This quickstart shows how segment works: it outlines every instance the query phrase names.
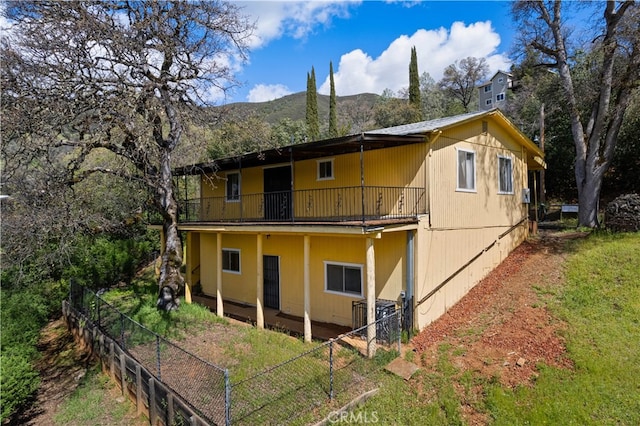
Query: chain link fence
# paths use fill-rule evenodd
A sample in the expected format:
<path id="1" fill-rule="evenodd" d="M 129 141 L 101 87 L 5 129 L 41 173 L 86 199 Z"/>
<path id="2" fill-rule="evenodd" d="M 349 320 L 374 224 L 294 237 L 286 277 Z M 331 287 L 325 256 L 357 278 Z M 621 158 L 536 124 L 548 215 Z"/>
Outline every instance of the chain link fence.
<path id="1" fill-rule="evenodd" d="M 279 424 L 312 422 L 327 412 L 327 407 L 337 408 L 359 395 L 376 387 L 373 377 L 384 365 L 366 359 L 366 325 L 315 347 L 278 365 L 266 369 L 246 379 L 233 382 L 233 372 L 215 365 L 190 353 L 123 314 L 91 290 L 71 282 L 69 300 L 70 307 L 108 336 L 125 352 L 138 362 L 156 378 L 178 394 L 208 423 L 218 425 L 241 424 Z M 389 311 L 375 322 L 377 343 L 386 346 L 387 352 L 393 356 L 401 350 L 401 319 L 399 310 Z M 164 424 L 172 424 L 170 417 Z"/>

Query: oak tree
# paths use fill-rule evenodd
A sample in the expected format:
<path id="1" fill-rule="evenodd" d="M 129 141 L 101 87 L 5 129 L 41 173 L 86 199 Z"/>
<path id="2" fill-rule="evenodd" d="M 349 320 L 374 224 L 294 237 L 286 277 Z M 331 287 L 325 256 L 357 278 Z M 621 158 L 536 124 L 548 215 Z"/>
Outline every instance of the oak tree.
<path id="1" fill-rule="evenodd" d="M 12 29 L 3 32 L 1 49 L 3 90 L 2 111 L 4 117 L 16 117 L 16 122 L 3 127 L 3 144 L 35 151 L 56 152 L 57 161 L 63 162 L 58 182 L 73 186 L 98 173 L 136 182 L 146 187 L 161 218 L 165 244 L 159 276 L 160 295 L 170 295 L 158 300 L 160 309 L 175 309 L 178 305 L 177 295 L 185 283 L 180 271 L 182 263 L 182 246 L 178 230 L 178 204 L 172 174 L 172 155 L 182 141 L 186 121 L 196 110 L 209 103 L 214 91 L 223 92 L 236 84 L 231 63 L 245 59 L 253 25 L 235 4 L 216 0 L 198 1 L 27 1 L 7 3 L 3 12 Z M 110 162 L 104 163 L 88 161 L 97 150 L 110 153 Z"/>

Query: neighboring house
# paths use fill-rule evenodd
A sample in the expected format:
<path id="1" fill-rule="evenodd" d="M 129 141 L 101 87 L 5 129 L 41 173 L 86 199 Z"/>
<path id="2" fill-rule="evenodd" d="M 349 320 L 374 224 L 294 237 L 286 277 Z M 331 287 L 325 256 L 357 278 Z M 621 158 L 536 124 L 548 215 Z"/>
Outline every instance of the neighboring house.
<path id="1" fill-rule="evenodd" d="M 507 101 L 507 94 L 509 90 L 513 89 L 513 81 L 512 74 L 502 71 L 498 71 L 490 80 L 478 87 L 479 99 L 479 110 L 484 111 L 490 110 L 496 108 L 504 109 Z"/>
<path id="2" fill-rule="evenodd" d="M 380 300 L 401 303 L 406 299 L 409 327 L 421 329 L 442 315 L 528 236 L 527 172 L 544 168 L 543 153 L 497 109 L 371 131 L 365 133 L 258 152 L 177 170 L 176 175 L 201 174 L 201 198 L 183 202 L 179 229 L 186 233 L 186 298 L 189 302 L 195 284 L 207 295 L 217 297 L 219 314 L 224 300 L 255 306 L 258 326 L 263 326 L 264 309 L 273 309 L 305 319 L 305 339 L 311 340 L 311 320 L 351 326 L 354 305 L 365 302 L 372 307 Z"/>

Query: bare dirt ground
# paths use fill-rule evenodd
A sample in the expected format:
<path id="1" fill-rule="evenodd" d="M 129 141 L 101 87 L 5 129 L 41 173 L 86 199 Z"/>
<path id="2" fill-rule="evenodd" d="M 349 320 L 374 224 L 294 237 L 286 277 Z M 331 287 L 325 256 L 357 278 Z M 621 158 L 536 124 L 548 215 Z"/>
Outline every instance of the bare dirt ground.
<path id="1" fill-rule="evenodd" d="M 435 371 L 438 349 L 445 343 L 450 349 L 450 359 L 460 374 L 470 371 L 488 379 L 498 380 L 505 386 L 531 385 L 537 373 L 536 365 L 541 362 L 553 366 L 572 368 L 571 362 L 564 356 L 565 348 L 561 333 L 563 324 L 549 313 L 545 301 L 545 293 L 551 292 L 563 281 L 564 265 L 567 254 L 564 248 L 567 239 L 584 237 L 582 233 L 556 233 L 541 230 L 539 236 L 526 241 L 444 315 L 425 329 L 411 341 L 416 354 L 415 360 L 423 369 Z M 60 403 L 71 394 L 92 362 L 75 344 L 61 319 L 44 328 L 39 347 L 44 355 L 38 366 L 41 372 L 42 386 L 32 407 L 12 424 L 54 425 L 53 419 Z M 488 423 L 485 414 L 475 411 L 471 401 L 462 407 L 467 424 L 475 425 Z M 206 339 L 197 339 L 190 343 L 200 347 L 190 348 L 196 353 L 209 350 Z M 132 424 L 140 424 L 143 419 L 130 417 Z M 413 383 L 419 387 L 422 383 Z M 466 393 L 459 389 L 461 395 Z"/>
<path id="2" fill-rule="evenodd" d="M 428 371 L 435 371 L 438 348 L 445 344 L 449 348 L 450 359 L 460 375 L 467 371 L 489 380 L 497 380 L 503 385 L 511 388 L 521 385 L 530 386 L 538 373 L 536 365 L 540 363 L 563 368 L 572 368 L 572 363 L 565 356 L 565 346 L 561 333 L 563 323 L 551 315 L 546 306 L 545 295 L 555 292 L 564 279 L 564 264 L 567 254 L 564 243 L 569 239 L 585 237 L 583 233 L 555 233 L 542 230 L 538 236 L 527 241 L 520 246 L 443 316 L 422 331 L 412 342 L 417 355 L 417 362 Z M 486 424 L 488 420 L 484 414 L 477 412 L 470 401 L 462 407 L 468 425 Z M 470 398 L 462 389 L 458 389 L 463 401 Z"/>

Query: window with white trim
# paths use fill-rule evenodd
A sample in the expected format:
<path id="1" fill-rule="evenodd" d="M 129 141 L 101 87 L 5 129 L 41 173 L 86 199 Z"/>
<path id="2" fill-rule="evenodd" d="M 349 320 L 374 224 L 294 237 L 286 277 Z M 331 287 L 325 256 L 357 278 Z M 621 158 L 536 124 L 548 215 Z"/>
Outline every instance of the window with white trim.
<path id="1" fill-rule="evenodd" d="M 475 152 L 461 149 L 457 149 L 457 190 L 461 191 L 476 192 L 475 164 Z"/>
<path id="2" fill-rule="evenodd" d="M 512 158 L 503 156 L 498 156 L 498 167 L 499 189 L 498 187 L 499 193 L 506 194 L 513 194 L 513 169 Z"/>
<path id="3" fill-rule="evenodd" d="M 492 85 L 490 84 L 485 86 L 484 87 L 484 91 L 485 93 L 493 91 L 492 90 Z"/>
<path id="4" fill-rule="evenodd" d="M 357 297 L 363 297 L 363 289 L 362 276 L 363 266 L 359 264 L 340 263 L 328 262 L 325 261 L 325 291 L 328 292 Z"/>
<path id="5" fill-rule="evenodd" d="M 225 272 L 235 273 L 238 274 L 241 272 L 240 265 L 240 249 L 232 249 L 222 248 L 222 270 Z"/>
<path id="6" fill-rule="evenodd" d="M 496 95 L 496 102 L 503 101 L 504 101 L 505 97 L 505 94 L 503 93 L 499 93 L 501 94 Z"/>
<path id="7" fill-rule="evenodd" d="M 226 201 L 239 201 L 240 197 L 240 173 L 236 172 L 231 173 L 227 173 L 226 178 L 227 178 L 226 187 Z"/>
<path id="8" fill-rule="evenodd" d="M 493 105 L 492 104 L 492 99 L 488 99 L 485 101 L 487 106 Z"/>
<path id="9" fill-rule="evenodd" d="M 317 160 L 317 180 L 329 180 L 334 179 L 333 166 L 333 159 L 327 159 L 323 160 Z"/>

